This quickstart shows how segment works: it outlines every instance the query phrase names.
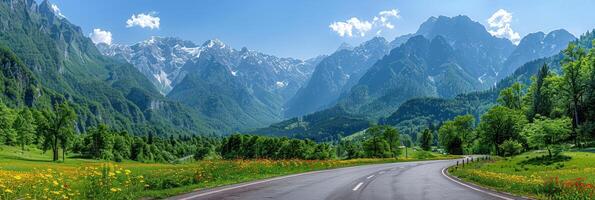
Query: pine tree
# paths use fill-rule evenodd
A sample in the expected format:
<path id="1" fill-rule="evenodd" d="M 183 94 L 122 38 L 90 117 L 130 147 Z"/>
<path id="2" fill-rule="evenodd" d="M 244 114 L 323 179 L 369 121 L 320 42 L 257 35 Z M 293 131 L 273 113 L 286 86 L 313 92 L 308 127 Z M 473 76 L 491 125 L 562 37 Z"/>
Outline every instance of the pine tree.
<path id="1" fill-rule="evenodd" d="M 24 151 L 25 150 L 25 146 L 31 144 L 35 138 L 35 135 L 37 126 L 34 120 L 31 111 L 27 108 L 23 108 L 19 113 L 13 125 L 14 129 L 16 132 L 18 136 L 17 137 L 17 141 L 20 146 L 21 146 L 21 150 Z"/>
<path id="2" fill-rule="evenodd" d="M 15 143 L 17 139 L 17 135 L 13 127 L 13 124 L 15 120 L 16 116 L 13 110 L 9 108 L 0 101 L 0 144 L 6 144 L 11 145 Z"/>
<path id="3" fill-rule="evenodd" d="M 549 71 L 549 67 L 545 63 L 540 69 L 538 73 L 534 83 L 532 97 L 532 101 L 528 117 L 531 122 L 533 118 L 537 115 L 548 117 L 552 109 L 551 97 L 548 93 L 547 89 L 548 89 L 549 85 L 546 81 L 546 78 L 550 75 Z"/>

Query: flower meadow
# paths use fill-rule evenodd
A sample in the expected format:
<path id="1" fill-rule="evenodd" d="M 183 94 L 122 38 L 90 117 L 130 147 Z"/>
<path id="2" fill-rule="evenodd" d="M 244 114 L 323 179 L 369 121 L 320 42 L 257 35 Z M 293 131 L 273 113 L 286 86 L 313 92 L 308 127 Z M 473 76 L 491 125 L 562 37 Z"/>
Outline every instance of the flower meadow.
<path id="1" fill-rule="evenodd" d="M 146 186 L 143 175 L 133 175 L 132 171 L 113 164 L 103 164 L 99 166 L 87 167 L 82 167 L 74 170 L 67 168 L 58 167 L 55 169 L 50 168 L 41 170 L 35 169 L 30 171 L 22 172 L 7 170 L 0 170 L 0 199 L 127 199 L 134 198 L 134 193 L 141 191 Z"/>
<path id="2" fill-rule="evenodd" d="M 201 161 L 182 164 L 167 164 L 126 162 L 118 163 L 78 160 L 73 160 L 69 163 L 33 162 L 16 160 L 8 161 L 3 160 L 0 166 L 0 199 L 137 199 L 143 197 L 161 198 L 189 191 L 248 181 L 309 171 L 376 163 L 395 162 L 395 159 L 356 159 L 352 160 L 326 160 L 322 161 L 310 160 L 223 160 Z"/>
<path id="3" fill-rule="evenodd" d="M 526 161 L 541 156 L 540 153 L 530 153 L 521 155 L 514 158 L 500 159 L 472 163 L 462 168 L 450 168 L 448 172 L 464 180 L 472 182 L 501 191 L 512 193 L 538 199 L 559 199 L 588 200 L 595 199 L 595 154 L 584 152 L 565 152 L 564 154 L 571 159 L 554 163 L 540 164 L 542 163 L 531 163 Z"/>

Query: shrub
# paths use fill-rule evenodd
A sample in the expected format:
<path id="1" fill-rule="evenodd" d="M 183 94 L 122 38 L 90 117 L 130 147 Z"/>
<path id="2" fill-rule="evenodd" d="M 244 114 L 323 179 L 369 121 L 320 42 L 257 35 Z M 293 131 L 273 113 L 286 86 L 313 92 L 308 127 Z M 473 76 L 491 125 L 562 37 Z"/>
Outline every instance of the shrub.
<path id="1" fill-rule="evenodd" d="M 499 146 L 499 147 L 502 151 L 504 156 L 512 156 L 520 154 L 522 152 L 523 148 L 522 144 L 521 144 L 515 140 L 506 140 L 500 145 Z"/>

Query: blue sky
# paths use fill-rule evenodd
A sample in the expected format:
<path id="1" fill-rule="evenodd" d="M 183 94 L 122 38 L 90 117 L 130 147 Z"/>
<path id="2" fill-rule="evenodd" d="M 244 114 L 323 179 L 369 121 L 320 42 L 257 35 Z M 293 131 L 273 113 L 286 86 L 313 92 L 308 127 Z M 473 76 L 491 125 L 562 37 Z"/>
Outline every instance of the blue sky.
<path id="1" fill-rule="evenodd" d="M 548 32 L 555 29 L 564 28 L 576 35 L 595 28 L 595 11 L 595 1 L 585 0 L 524 0 L 520 1 L 472 0 L 417 0 L 413 1 L 395 0 L 268 0 L 234 1 L 226 0 L 95 0 L 54 0 L 52 1 L 71 22 L 80 26 L 86 34 L 92 33 L 94 29 L 101 29 L 104 37 L 107 30 L 111 35 L 112 43 L 130 44 L 147 39 L 151 36 L 173 36 L 193 41 L 199 44 L 209 39 L 217 38 L 237 49 L 243 47 L 283 57 L 307 58 L 331 53 L 343 42 L 355 45 L 378 35 L 391 40 L 400 35 L 415 32 L 420 24 L 431 16 L 443 15 L 448 16 L 465 15 L 489 28 L 488 19 L 501 9 L 499 26 L 493 27 L 494 32 L 501 29 L 500 37 L 513 37 L 515 33 L 522 37 L 529 33 L 540 31 Z M 381 11 L 397 11 L 397 15 L 380 15 Z M 134 15 L 139 19 L 130 21 L 130 26 L 126 22 Z M 159 18 L 159 26 L 153 21 L 145 20 Z M 329 27 L 333 22 L 337 25 L 335 31 Z M 346 32 L 350 27 L 352 31 L 351 37 Z M 381 16 L 386 16 L 384 21 L 379 20 Z M 365 32 L 363 37 L 358 30 Z M 357 21 L 349 20 L 355 17 Z M 343 37 L 339 34 L 343 30 Z"/>

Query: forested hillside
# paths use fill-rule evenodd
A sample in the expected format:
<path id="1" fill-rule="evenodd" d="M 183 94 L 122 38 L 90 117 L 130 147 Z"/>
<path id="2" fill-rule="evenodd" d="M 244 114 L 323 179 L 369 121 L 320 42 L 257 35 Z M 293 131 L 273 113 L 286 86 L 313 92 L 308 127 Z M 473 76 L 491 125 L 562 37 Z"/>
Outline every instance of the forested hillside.
<path id="1" fill-rule="evenodd" d="M 553 56 L 534 60 L 526 63 L 520 67 L 513 73 L 499 82 L 495 87 L 489 90 L 481 92 L 474 92 L 466 94 L 462 94 L 453 99 L 444 99 L 428 98 L 414 99 L 407 102 L 400 106 L 398 110 L 385 120 L 381 122 L 399 127 L 426 127 L 430 122 L 435 124 L 446 120 L 453 119 L 455 116 L 463 114 L 472 114 L 478 121 L 480 116 L 497 103 L 497 95 L 504 89 L 509 87 L 518 82 L 525 85 L 529 85 L 532 81 L 532 77 L 536 76 L 543 65 L 547 65 L 550 71 L 555 74 L 562 74 L 562 63 L 564 56 L 562 52 Z M 593 32 L 588 32 L 572 43 L 584 49 L 591 49 L 593 44 L 589 42 L 595 39 Z M 419 109 L 421 108 L 435 108 L 433 109 Z M 408 128 L 402 129 L 406 133 Z"/>
<path id="2" fill-rule="evenodd" d="M 0 44 L 14 52 L 13 60 L 22 60 L 22 66 L 27 67 L 31 74 L 29 82 L 38 84 L 37 89 L 28 89 L 23 85 L 13 90 L 30 91 L 26 98 L 20 98 L 26 102 L 18 103 L 19 98 L 13 98 L 12 105 L 21 105 L 49 107 L 53 104 L 66 101 L 70 102 L 78 115 L 76 126 L 78 131 L 83 132 L 89 127 L 105 123 L 117 128 L 138 134 L 146 134 L 148 129 L 159 133 L 170 132 L 181 133 L 202 130 L 207 131 L 212 129 L 203 121 L 180 105 L 165 100 L 147 79 L 131 65 L 102 56 L 91 41 L 82 32 L 80 28 L 68 22 L 68 20 L 55 13 L 48 1 L 43 1 L 39 6 L 35 1 L 25 0 L 3 1 L 0 5 Z M 168 108 L 174 108 L 176 112 L 171 112 Z"/>

